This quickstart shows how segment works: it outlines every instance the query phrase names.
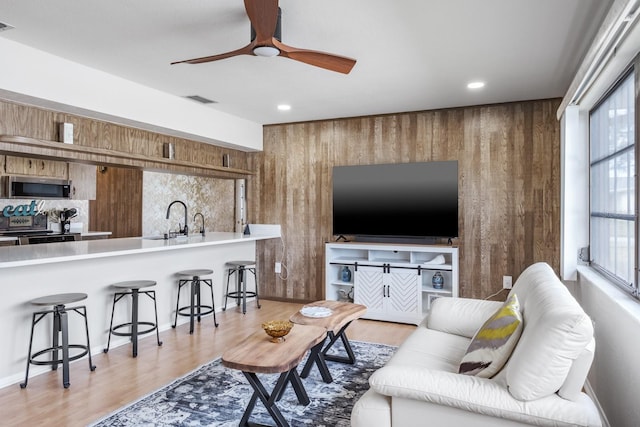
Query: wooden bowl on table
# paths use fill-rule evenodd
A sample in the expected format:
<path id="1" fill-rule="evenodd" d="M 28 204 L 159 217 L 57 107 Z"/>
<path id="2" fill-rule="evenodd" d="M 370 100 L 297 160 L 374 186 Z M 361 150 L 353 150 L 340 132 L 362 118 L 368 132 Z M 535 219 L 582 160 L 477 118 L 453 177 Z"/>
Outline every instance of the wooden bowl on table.
<path id="1" fill-rule="evenodd" d="M 293 326 L 292 322 L 288 320 L 273 320 L 266 322 L 262 323 L 262 327 L 265 331 L 271 338 L 271 341 L 277 343 L 285 340 L 285 337 L 290 331 Z"/>

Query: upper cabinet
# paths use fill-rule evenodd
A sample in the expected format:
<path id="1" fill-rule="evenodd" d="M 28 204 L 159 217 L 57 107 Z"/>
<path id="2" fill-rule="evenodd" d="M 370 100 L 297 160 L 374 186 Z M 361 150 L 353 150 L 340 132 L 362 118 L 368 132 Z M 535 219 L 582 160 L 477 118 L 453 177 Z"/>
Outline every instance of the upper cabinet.
<path id="1" fill-rule="evenodd" d="M 91 165 L 78 163 L 68 163 L 68 177 L 71 182 L 71 198 L 81 200 L 96 200 L 96 172 L 97 168 L 95 165 Z"/>
<path id="2" fill-rule="evenodd" d="M 44 177 L 66 179 L 68 175 L 66 162 L 51 160 L 11 156 L 7 155 L 5 159 L 5 166 L 4 170 L 6 175 L 15 175 L 38 176 Z"/>
<path id="3" fill-rule="evenodd" d="M 4 167 L 1 174 L 9 175 L 32 176 L 61 179 L 68 179 L 72 181 L 71 196 L 72 199 L 83 200 L 95 200 L 96 196 L 96 171 L 97 167 L 93 165 L 78 163 L 71 163 L 46 159 L 40 159 L 7 155 L 5 156 L 0 156 L 0 162 L 2 162 Z"/>

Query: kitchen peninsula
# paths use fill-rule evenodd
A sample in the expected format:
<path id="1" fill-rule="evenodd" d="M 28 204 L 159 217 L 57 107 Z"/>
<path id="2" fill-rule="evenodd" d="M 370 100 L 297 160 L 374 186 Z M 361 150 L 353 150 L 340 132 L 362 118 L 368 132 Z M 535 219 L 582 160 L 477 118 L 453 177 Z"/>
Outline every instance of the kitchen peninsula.
<path id="1" fill-rule="evenodd" d="M 177 271 L 204 267 L 213 270 L 214 297 L 217 311 L 221 310 L 226 277 L 225 262 L 240 259 L 255 259 L 257 240 L 280 238 L 280 227 L 276 225 L 251 225 L 252 234 L 224 232 L 209 232 L 204 236 L 197 234 L 164 240 L 155 238 L 125 238 L 67 242 L 24 246 L 0 247 L 0 286 L 3 291 L 0 306 L 4 327 L 0 329 L 0 337 L 3 347 L 0 351 L 0 387 L 21 382 L 24 376 L 33 307 L 29 300 L 51 294 L 82 292 L 88 295 L 86 301 L 92 355 L 100 353 L 106 344 L 113 294 L 110 285 L 119 281 L 136 280 L 154 280 L 158 310 L 158 323 L 161 331 L 171 328 L 177 295 Z M 34 337 L 34 348 L 43 348 L 49 345 L 51 326 L 40 324 Z M 82 341 L 82 328 L 76 328 L 79 319 L 70 318 L 70 341 Z M 142 301 L 140 307 L 140 319 L 153 317 L 153 305 Z M 116 317 L 125 320 L 130 315 L 128 303 L 116 307 Z M 111 344 L 119 345 L 127 343 L 128 339 L 123 337 Z M 32 368 L 33 375 L 44 371 L 49 367 Z M 188 319 L 178 319 L 184 323 Z"/>

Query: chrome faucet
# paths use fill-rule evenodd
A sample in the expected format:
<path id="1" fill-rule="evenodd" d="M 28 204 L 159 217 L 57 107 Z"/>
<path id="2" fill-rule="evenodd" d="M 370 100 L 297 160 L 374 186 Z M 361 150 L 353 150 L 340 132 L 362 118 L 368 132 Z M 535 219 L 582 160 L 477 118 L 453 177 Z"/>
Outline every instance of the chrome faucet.
<path id="1" fill-rule="evenodd" d="M 200 229 L 200 232 L 202 236 L 205 236 L 205 228 L 204 217 L 202 213 L 199 212 L 194 215 L 194 222 L 195 222 L 197 217 L 200 216 L 202 220 L 202 225 Z"/>
<path id="2" fill-rule="evenodd" d="M 183 234 L 188 237 L 188 226 L 187 224 L 188 220 L 187 207 L 185 203 L 179 200 L 175 200 L 169 204 L 168 209 L 167 207 L 166 219 L 169 219 L 171 207 L 176 203 L 177 203 L 181 204 L 184 208 L 184 227 L 183 229 L 179 229 L 179 234 Z"/>

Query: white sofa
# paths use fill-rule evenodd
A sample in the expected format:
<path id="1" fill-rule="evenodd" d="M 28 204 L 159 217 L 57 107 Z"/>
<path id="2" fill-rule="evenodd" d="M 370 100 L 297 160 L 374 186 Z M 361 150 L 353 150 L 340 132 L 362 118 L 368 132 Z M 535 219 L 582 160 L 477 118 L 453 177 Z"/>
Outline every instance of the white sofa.
<path id="1" fill-rule="evenodd" d="M 356 402 L 351 415 L 352 427 L 461 426 L 487 427 L 536 425 L 541 426 L 602 426 L 595 403 L 581 390 L 592 362 L 595 345 L 592 322 L 547 263 L 537 263 L 527 268 L 519 277 L 510 293 L 515 293 L 519 299 L 523 321 L 522 334 L 506 365 L 492 378 L 482 378 L 458 373 L 459 364 L 474 334 L 492 314 L 502 306 L 502 302 L 457 298 L 439 298 L 433 304 L 428 316 L 399 348 L 389 362 L 370 377 L 370 389 Z"/>

